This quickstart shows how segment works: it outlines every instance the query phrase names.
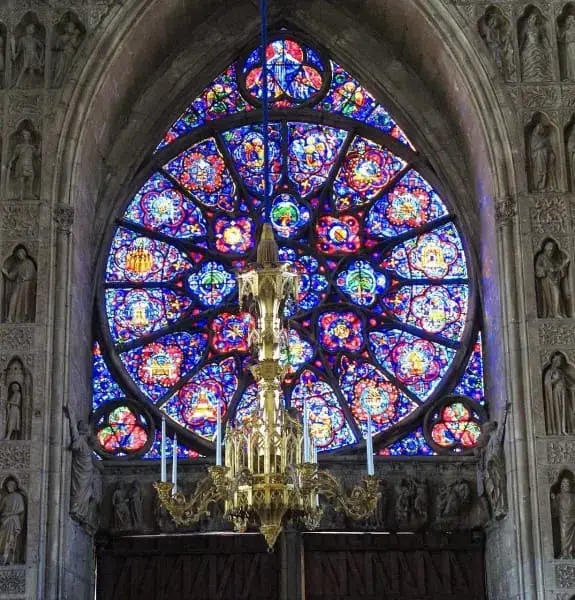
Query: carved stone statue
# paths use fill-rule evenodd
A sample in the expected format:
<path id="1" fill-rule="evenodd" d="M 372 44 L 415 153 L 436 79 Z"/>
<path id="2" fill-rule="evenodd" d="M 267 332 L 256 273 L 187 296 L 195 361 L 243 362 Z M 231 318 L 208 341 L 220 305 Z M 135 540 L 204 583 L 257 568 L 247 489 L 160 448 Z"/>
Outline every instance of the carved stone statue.
<path id="1" fill-rule="evenodd" d="M 4 31 L 0 29 L 0 87 L 2 87 L 4 83 L 4 80 L 6 68 L 6 58 L 5 60 L 6 52 L 6 37 Z"/>
<path id="2" fill-rule="evenodd" d="M 92 438 L 89 426 L 83 421 L 77 421 L 66 405 L 63 410 L 69 421 L 71 440 L 70 448 L 72 452 L 71 479 L 71 504 L 70 515 L 81 523 L 89 524 L 92 519 L 92 507 L 95 500 L 93 487 L 94 477 Z"/>
<path id="3" fill-rule="evenodd" d="M 4 439 L 8 440 L 15 439 L 21 439 L 22 419 L 22 390 L 21 385 L 17 382 L 13 382 L 10 386 L 7 400 L 6 413 L 6 426 Z"/>
<path id="4" fill-rule="evenodd" d="M 15 182 L 18 191 L 17 195 L 20 200 L 35 198 L 36 177 L 38 169 L 36 164 L 39 159 L 41 152 L 39 146 L 34 143 L 33 135 L 31 129 L 23 128 L 20 132 L 20 142 L 15 145 L 11 154 L 8 165 L 12 178 Z"/>
<path id="5" fill-rule="evenodd" d="M 510 24 L 496 7 L 489 7 L 484 16 L 479 22 L 479 33 L 484 40 L 499 70 L 506 81 L 514 81 L 516 72 L 514 49 Z"/>
<path id="6" fill-rule="evenodd" d="M 35 262 L 31 259 L 24 245 L 17 245 L 13 252 L 5 261 L 2 267 L 2 321 L 11 323 L 35 322 L 36 301 L 37 270 Z"/>
<path id="7" fill-rule="evenodd" d="M 568 168 L 570 177 L 571 191 L 575 190 L 575 122 L 572 120 L 568 126 L 565 131 L 567 163 Z"/>
<path id="8" fill-rule="evenodd" d="M 531 191 L 553 191 L 558 189 L 557 167 L 556 154 L 554 148 L 552 126 L 548 123 L 542 120 L 538 120 L 531 131 L 529 139 L 529 167 L 531 178 Z"/>
<path id="9" fill-rule="evenodd" d="M 144 527 L 143 508 L 143 502 L 141 486 L 139 480 L 134 480 L 131 485 L 128 493 L 129 503 L 129 508 L 132 528 L 135 530 L 140 530 Z"/>
<path id="10" fill-rule="evenodd" d="M 506 409 L 503 425 L 499 427 L 496 422 L 490 421 L 485 422 L 482 427 L 480 442 L 474 453 L 478 456 L 478 496 L 485 496 L 488 502 L 492 517 L 498 520 L 506 516 L 508 509 L 507 487 L 504 455 L 503 448 L 503 439 L 508 410 Z"/>
<path id="11" fill-rule="evenodd" d="M 437 514 L 439 520 L 443 520 L 456 521 L 468 512 L 471 506 L 472 500 L 472 492 L 471 487 L 468 481 L 462 479 L 448 485 L 443 485 L 439 491 L 437 501 Z"/>
<path id="12" fill-rule="evenodd" d="M 2 378 L 2 392 L 0 396 L 0 400 L 3 411 L 0 426 L 4 439 L 9 440 L 29 439 L 29 421 L 28 417 L 30 409 L 32 394 L 32 377 L 18 356 L 10 360 Z"/>
<path id="13" fill-rule="evenodd" d="M 551 67 L 550 56 L 550 46 L 544 20 L 541 14 L 536 10 L 531 10 L 521 24 L 519 30 L 519 42 L 521 69 L 522 77 L 523 81 L 545 81 L 550 79 L 550 71 Z"/>
<path id="14" fill-rule="evenodd" d="M 28 23 L 24 29 L 24 33 L 17 39 L 13 54 L 13 59 L 14 87 L 32 87 L 41 83 L 44 70 L 44 55 L 45 46 L 42 40 L 43 36 L 35 23 Z"/>
<path id="15" fill-rule="evenodd" d="M 53 49 L 54 57 L 53 86 L 57 87 L 63 84 L 65 76 L 69 69 L 73 61 L 75 55 L 83 39 L 84 34 L 79 25 L 71 19 L 60 24 L 57 30 L 57 40 Z"/>
<path id="16" fill-rule="evenodd" d="M 568 559 L 575 557 L 575 495 L 572 490 L 572 485 L 570 479 L 566 476 L 561 479 L 559 492 L 550 494 L 555 506 L 555 511 L 557 516 L 559 539 L 559 558 Z"/>
<path id="17" fill-rule="evenodd" d="M 26 508 L 24 497 L 19 488 L 17 481 L 12 477 L 8 477 L 5 481 L 3 487 L 3 494 L 0 500 L 0 561 L 2 565 L 16 564 L 22 562 L 21 555 L 20 546 L 22 542 L 21 537 Z"/>
<path id="18" fill-rule="evenodd" d="M 569 13 L 565 19 L 562 26 L 558 27 L 558 38 L 562 72 L 562 79 L 570 81 L 575 81 L 575 15 Z"/>
<path id="19" fill-rule="evenodd" d="M 567 255 L 561 250 L 553 239 L 546 239 L 543 244 L 542 250 L 537 254 L 535 261 L 536 293 L 538 313 L 539 318 L 568 318 L 571 313 L 571 295 L 568 274 L 570 261 Z"/>
<path id="20" fill-rule="evenodd" d="M 420 527 L 427 521 L 428 515 L 428 504 L 427 487 L 425 483 L 412 479 L 406 478 L 402 478 L 396 488 L 396 496 L 395 515 L 398 526 L 400 527 L 412 529 Z"/>
<path id="21" fill-rule="evenodd" d="M 546 431 L 548 435 L 566 435 L 575 432 L 575 415 L 573 399 L 575 391 L 575 368 L 568 363 L 564 355 L 560 351 L 551 356 L 551 364 L 546 370 L 543 376 Z"/>
<path id="22" fill-rule="evenodd" d="M 126 530 L 131 530 L 132 528 L 129 500 L 127 488 L 125 482 L 121 481 L 117 485 L 112 497 L 114 529 L 121 531 Z"/>

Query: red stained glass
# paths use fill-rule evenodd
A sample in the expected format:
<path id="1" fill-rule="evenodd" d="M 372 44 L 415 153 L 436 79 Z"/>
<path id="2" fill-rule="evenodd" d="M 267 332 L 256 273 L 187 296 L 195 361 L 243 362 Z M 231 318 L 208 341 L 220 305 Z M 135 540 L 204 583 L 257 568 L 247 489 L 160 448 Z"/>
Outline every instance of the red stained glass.
<path id="1" fill-rule="evenodd" d="M 318 250 L 326 254 L 349 254 L 357 252 L 360 248 L 361 242 L 359 235 L 359 222 L 354 216 L 349 215 L 338 218 L 329 216 L 322 216 L 316 225 L 317 241 Z"/>

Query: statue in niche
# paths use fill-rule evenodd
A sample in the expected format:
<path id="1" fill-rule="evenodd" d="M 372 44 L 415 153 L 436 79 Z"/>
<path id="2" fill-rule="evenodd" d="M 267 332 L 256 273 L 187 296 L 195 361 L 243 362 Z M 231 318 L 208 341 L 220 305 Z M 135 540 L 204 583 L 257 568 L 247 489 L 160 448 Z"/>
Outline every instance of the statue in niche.
<path id="1" fill-rule="evenodd" d="M 143 508 L 143 502 L 141 486 L 139 480 L 134 480 L 131 485 L 128 493 L 129 503 L 129 507 L 132 529 L 136 530 L 140 530 L 144 527 Z"/>
<path id="2" fill-rule="evenodd" d="M 121 531 L 130 530 L 132 529 L 131 522 L 131 518 L 128 493 L 125 482 L 121 481 L 117 485 L 112 497 L 114 529 Z"/>
<path id="3" fill-rule="evenodd" d="M 13 57 L 14 87 L 33 87 L 41 84 L 44 67 L 45 50 L 42 33 L 34 22 L 30 22 L 24 26 L 24 32 L 17 40 L 13 49 Z"/>
<path id="4" fill-rule="evenodd" d="M 479 33 L 484 40 L 499 70 L 506 81 L 514 81 L 516 72 L 514 51 L 511 30 L 509 23 L 499 10 L 491 6 L 486 12 L 484 16 L 479 22 Z"/>
<path id="5" fill-rule="evenodd" d="M 11 154 L 9 161 L 8 166 L 12 179 L 17 182 L 17 197 L 21 200 L 35 198 L 35 193 L 37 169 L 36 164 L 40 157 L 41 151 L 39 145 L 35 144 L 33 132 L 25 126 L 20 132 L 20 142 L 15 145 Z"/>
<path id="6" fill-rule="evenodd" d="M 492 517 L 497 520 L 501 519 L 506 516 L 508 509 L 507 487 L 503 446 L 503 439 L 508 411 L 507 406 L 502 426 L 498 426 L 497 422 L 488 421 L 483 424 L 481 433 L 480 442 L 474 453 L 479 457 L 478 466 L 478 496 L 485 496 L 488 502 Z"/>
<path id="7" fill-rule="evenodd" d="M 0 422 L 0 427 L 3 432 L 3 439 L 8 440 L 28 439 L 28 414 L 31 403 L 32 389 L 31 375 L 24 367 L 23 363 L 18 357 L 14 357 L 10 361 L 3 375 L 1 400 L 4 413 Z"/>
<path id="8" fill-rule="evenodd" d="M 547 435 L 567 435 L 575 432 L 575 407 L 573 401 L 575 390 L 575 368 L 567 362 L 564 353 L 556 352 L 551 356 L 550 365 L 546 370 L 543 376 L 546 431 Z"/>
<path id="9" fill-rule="evenodd" d="M 6 34 L 4 28 L 0 26 L 0 88 L 4 81 L 6 69 Z"/>
<path id="10" fill-rule="evenodd" d="M 3 484 L 3 494 L 0 500 L 0 564 L 5 565 L 17 564 L 23 562 L 21 549 L 23 525 L 26 509 L 25 500 L 16 480 L 14 477 L 8 477 Z"/>
<path id="11" fill-rule="evenodd" d="M 561 251 L 556 242 L 549 238 L 543 242 L 542 248 L 535 259 L 536 294 L 538 314 L 539 318 L 566 318 L 570 316 L 571 310 L 571 295 L 568 274 L 570 261 L 565 252 Z"/>
<path id="12" fill-rule="evenodd" d="M 562 72 L 562 79 L 570 81 L 575 81 L 575 15 L 571 14 L 567 14 L 563 23 L 558 29 L 558 38 Z"/>
<path id="13" fill-rule="evenodd" d="M 575 118 L 573 118 L 570 123 L 565 130 L 566 148 L 567 160 L 569 172 L 571 180 L 571 190 L 575 190 Z"/>
<path id="14" fill-rule="evenodd" d="M 553 147 L 553 135 L 552 126 L 541 117 L 535 124 L 529 136 L 529 163 L 531 178 L 531 183 L 532 191 L 544 192 L 558 190 L 557 173 L 556 154 Z"/>
<path id="15" fill-rule="evenodd" d="M 93 451 L 93 441 L 90 428 L 83 420 L 77 421 L 67 406 L 64 406 L 64 412 L 69 421 L 71 441 L 70 448 L 72 452 L 71 479 L 71 502 L 70 515 L 81 523 L 89 525 L 92 521 L 92 513 L 95 502 L 93 486 L 94 482 Z"/>
<path id="16" fill-rule="evenodd" d="M 2 321 L 9 323 L 21 323 L 34 322 L 35 318 L 37 275 L 36 265 L 23 245 L 17 245 L 11 255 L 5 260 L 1 270 L 2 276 Z"/>
<path id="17" fill-rule="evenodd" d="M 519 29 L 519 42 L 521 69 L 522 77 L 523 81 L 544 81 L 550 79 L 550 46 L 543 18 L 536 10 L 531 10 L 527 16 L 523 20 Z"/>
<path id="18" fill-rule="evenodd" d="M 54 61 L 53 78 L 53 87 L 59 87 L 64 83 L 65 76 L 72 64 L 75 55 L 84 38 L 85 33 L 81 24 L 69 14 L 56 28 L 56 42 L 53 48 Z"/>
<path id="19" fill-rule="evenodd" d="M 551 498 L 558 525 L 559 549 L 559 553 L 558 558 L 567 559 L 575 558 L 575 495 L 573 492 L 571 479 L 564 475 L 560 482 L 558 492 L 551 492 Z"/>
<path id="20" fill-rule="evenodd" d="M 406 527 L 410 529 L 421 527 L 427 521 L 428 515 L 427 507 L 428 503 L 427 487 L 425 483 L 412 479 L 402 478 L 399 483 L 396 489 L 396 501 L 395 514 L 397 523 L 399 527 Z"/>

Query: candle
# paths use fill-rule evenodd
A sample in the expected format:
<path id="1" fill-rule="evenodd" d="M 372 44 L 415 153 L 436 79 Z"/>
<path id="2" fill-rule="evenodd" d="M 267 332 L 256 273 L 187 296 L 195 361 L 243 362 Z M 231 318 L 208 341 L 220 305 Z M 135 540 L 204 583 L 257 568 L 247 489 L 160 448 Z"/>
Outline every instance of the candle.
<path id="1" fill-rule="evenodd" d="M 222 455 L 221 432 L 221 420 L 222 420 L 220 400 L 218 398 L 217 403 L 217 417 L 216 440 L 216 466 L 222 466 Z"/>
<path id="2" fill-rule="evenodd" d="M 177 493 L 177 459 L 178 449 L 177 436 L 175 433 L 173 438 L 172 457 L 172 478 L 173 488 L 172 493 Z"/>
<path id="3" fill-rule="evenodd" d="M 309 412 L 306 398 L 304 399 L 303 422 L 304 450 L 304 463 L 310 462 L 310 447 L 309 424 Z"/>
<path id="4" fill-rule="evenodd" d="M 367 412 L 367 437 L 366 441 L 367 457 L 367 469 L 369 477 L 374 475 L 374 460 L 373 453 L 372 424 L 371 413 L 369 409 Z"/>
<path id="5" fill-rule="evenodd" d="M 165 417 L 162 417 L 161 432 L 161 482 L 167 482 L 166 461 L 166 424 Z"/>
<path id="6" fill-rule="evenodd" d="M 312 462 L 316 464 L 317 464 L 318 460 L 318 452 L 317 447 L 314 441 L 312 439 L 311 445 L 312 443 Z"/>

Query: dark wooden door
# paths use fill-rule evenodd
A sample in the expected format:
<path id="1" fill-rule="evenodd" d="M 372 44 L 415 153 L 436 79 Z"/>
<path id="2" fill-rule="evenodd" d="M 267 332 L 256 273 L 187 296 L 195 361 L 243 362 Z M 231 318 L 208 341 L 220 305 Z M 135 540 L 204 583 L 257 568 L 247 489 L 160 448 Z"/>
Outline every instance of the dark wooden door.
<path id="1" fill-rule="evenodd" d="M 255 535 L 193 535 L 189 536 L 167 536 L 122 538 L 105 541 L 101 540 L 98 546 L 97 600 L 279 600 L 279 557 L 277 553 L 268 553 L 263 537 Z"/>
<path id="2" fill-rule="evenodd" d="M 483 546 L 482 538 L 469 533 L 460 535 L 406 534 L 308 534 L 304 535 L 304 547 L 306 600 L 485 600 Z"/>

